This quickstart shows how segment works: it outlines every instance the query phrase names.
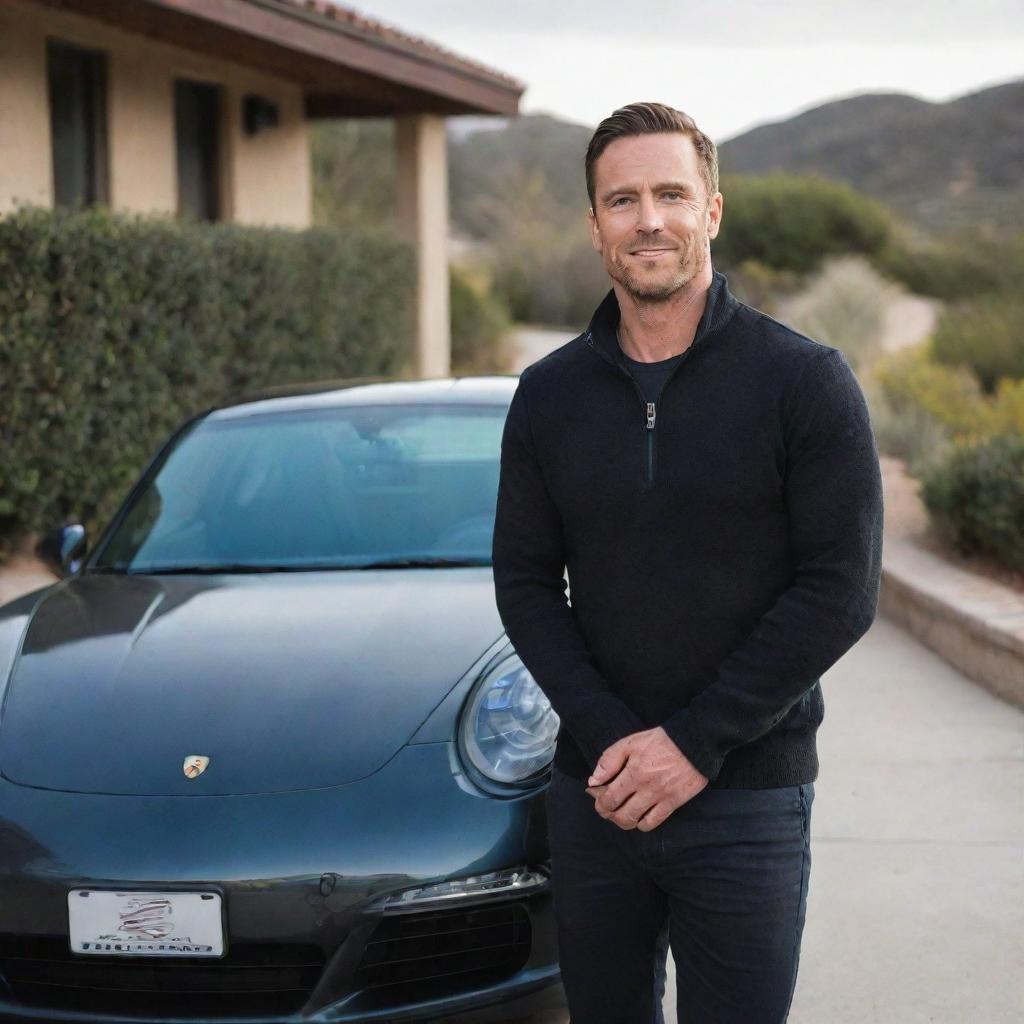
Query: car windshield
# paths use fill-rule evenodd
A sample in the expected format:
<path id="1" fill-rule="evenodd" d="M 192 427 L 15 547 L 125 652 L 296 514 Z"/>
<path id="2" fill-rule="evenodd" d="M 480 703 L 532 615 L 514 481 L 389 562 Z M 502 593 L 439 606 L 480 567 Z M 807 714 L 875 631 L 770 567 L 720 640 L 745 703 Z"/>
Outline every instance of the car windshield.
<path id="1" fill-rule="evenodd" d="M 86 571 L 156 573 L 285 571 L 434 566 L 489 565 L 500 464 L 500 442 L 507 407 L 492 405 L 392 405 L 339 407 L 203 419 L 185 430 L 156 464 L 115 520 L 115 525 L 86 566 Z"/>

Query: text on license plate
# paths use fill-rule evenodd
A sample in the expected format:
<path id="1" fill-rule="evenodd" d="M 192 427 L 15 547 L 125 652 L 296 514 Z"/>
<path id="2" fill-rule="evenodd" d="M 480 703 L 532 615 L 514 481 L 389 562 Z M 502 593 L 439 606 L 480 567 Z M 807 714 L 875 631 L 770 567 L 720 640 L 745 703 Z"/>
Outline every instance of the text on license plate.
<path id="1" fill-rule="evenodd" d="M 162 956 L 218 957 L 223 955 L 224 944 L 220 894 L 208 892 L 170 892 L 73 889 L 68 893 L 69 935 L 71 951 L 82 954 Z"/>

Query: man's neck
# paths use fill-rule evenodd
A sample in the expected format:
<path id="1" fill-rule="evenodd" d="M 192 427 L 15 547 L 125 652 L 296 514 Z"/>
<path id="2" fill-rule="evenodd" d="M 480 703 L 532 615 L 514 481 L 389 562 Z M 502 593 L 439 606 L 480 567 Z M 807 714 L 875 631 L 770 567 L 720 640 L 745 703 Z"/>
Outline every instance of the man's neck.
<path id="1" fill-rule="evenodd" d="M 712 282 L 713 270 L 709 260 L 698 275 L 666 300 L 655 302 L 645 302 L 634 297 L 617 282 L 612 283 L 620 308 L 619 345 L 628 357 L 641 362 L 653 362 L 663 360 L 684 352 L 692 343 L 704 311 L 708 291 Z"/>

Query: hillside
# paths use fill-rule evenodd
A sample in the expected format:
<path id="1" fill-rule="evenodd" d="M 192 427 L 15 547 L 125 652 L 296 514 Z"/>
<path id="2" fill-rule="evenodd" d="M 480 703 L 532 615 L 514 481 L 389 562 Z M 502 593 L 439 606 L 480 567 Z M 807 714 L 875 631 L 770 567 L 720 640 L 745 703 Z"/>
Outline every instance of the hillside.
<path id="1" fill-rule="evenodd" d="M 939 230 L 984 222 L 1000 229 L 1024 222 L 1024 79 L 968 94 L 945 103 L 933 103 L 902 94 L 867 94 L 827 103 L 780 122 L 763 125 L 719 145 L 722 173 L 761 174 L 772 170 L 821 175 L 842 181 L 888 204 L 924 228 Z M 460 230 L 477 237 L 489 237 L 507 212 L 501 209 L 503 201 L 515 196 L 516 215 L 554 216 L 564 222 L 567 209 L 576 218 L 587 204 L 583 182 L 583 155 L 592 129 L 535 113 L 514 119 L 498 130 L 452 132 L 450 147 L 453 219 Z"/>
<path id="2" fill-rule="evenodd" d="M 1024 221 L 1024 79 L 961 96 L 946 103 L 932 103 L 902 94 L 867 94 L 824 104 L 780 122 L 763 125 L 719 144 L 722 173 L 762 174 L 771 170 L 820 175 L 843 181 L 899 210 L 907 220 L 931 230 L 983 225 L 1014 230 Z M 452 226 L 466 236 L 490 240 L 524 219 L 577 227 L 587 203 L 583 178 L 583 157 L 592 129 L 542 114 L 529 114 L 484 128 L 477 119 L 451 119 L 449 130 Z M 322 123 L 314 128 L 314 174 L 318 221 L 344 219 L 366 208 L 379 216 L 388 203 L 393 185 L 392 126 L 388 121 Z"/>
<path id="3" fill-rule="evenodd" d="M 760 174 L 775 170 L 797 173 L 815 173 L 840 180 L 902 211 L 908 218 L 928 228 L 939 229 L 986 221 L 996 228 L 1024 215 L 1024 79 L 968 94 L 945 103 L 932 103 L 901 94 L 867 94 L 825 104 L 781 122 L 760 126 L 720 145 L 720 164 L 723 172 Z"/>
<path id="4" fill-rule="evenodd" d="M 451 210 L 455 226 L 468 235 L 480 238 L 490 238 L 526 218 L 530 220 L 553 219 L 558 223 L 580 222 L 588 205 L 583 170 L 583 158 L 593 129 L 562 121 L 544 114 L 533 114 L 510 120 L 503 129 L 479 131 L 469 134 L 460 141 L 450 138 L 449 146 Z"/>

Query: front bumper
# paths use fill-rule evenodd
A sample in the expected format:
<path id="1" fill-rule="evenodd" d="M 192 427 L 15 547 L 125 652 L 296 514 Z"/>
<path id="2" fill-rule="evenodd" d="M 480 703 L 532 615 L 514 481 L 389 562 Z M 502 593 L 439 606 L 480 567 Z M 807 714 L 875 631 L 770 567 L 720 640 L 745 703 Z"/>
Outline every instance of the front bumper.
<path id="1" fill-rule="evenodd" d="M 16 786 L 0 777 L 0 1019 L 21 1021 L 272 1022 L 444 1021 L 459 1024 L 517 1019 L 545 1009 L 563 1008 L 550 884 L 544 877 L 528 888 L 495 891 L 423 906 L 381 907 L 381 897 L 437 882 L 523 866 L 546 877 L 548 858 L 543 791 L 502 800 L 479 792 L 462 774 L 452 742 L 409 744 L 377 772 L 352 784 L 315 790 L 226 797 L 135 797 L 66 793 Z M 216 890 L 223 899 L 226 944 L 224 958 L 206 960 L 74 955 L 68 944 L 67 892 L 73 888 Z"/>

